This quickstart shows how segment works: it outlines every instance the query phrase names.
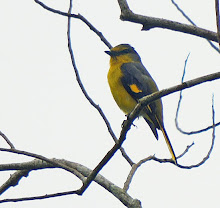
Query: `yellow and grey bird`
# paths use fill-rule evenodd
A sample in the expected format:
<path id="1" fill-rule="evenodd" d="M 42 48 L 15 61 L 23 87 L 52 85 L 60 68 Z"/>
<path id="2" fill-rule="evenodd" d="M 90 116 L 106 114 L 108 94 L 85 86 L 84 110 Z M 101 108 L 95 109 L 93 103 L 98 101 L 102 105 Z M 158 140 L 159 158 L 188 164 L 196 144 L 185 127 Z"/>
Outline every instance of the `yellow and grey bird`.
<path id="1" fill-rule="evenodd" d="M 108 74 L 108 82 L 113 96 L 117 104 L 122 111 L 127 115 L 132 111 L 138 102 L 139 99 L 152 93 L 158 91 L 158 87 L 153 79 L 142 63 L 139 54 L 135 50 L 135 49 L 128 44 L 121 44 L 114 47 L 109 51 L 105 51 L 110 57 L 110 68 Z M 165 139 L 174 162 L 176 165 L 176 157 L 166 131 L 164 127 L 163 118 L 163 112 L 161 98 L 149 104 L 149 105 L 144 108 L 140 114 L 145 120 L 147 122 L 156 138 L 158 139 L 157 129 L 161 130 Z"/>

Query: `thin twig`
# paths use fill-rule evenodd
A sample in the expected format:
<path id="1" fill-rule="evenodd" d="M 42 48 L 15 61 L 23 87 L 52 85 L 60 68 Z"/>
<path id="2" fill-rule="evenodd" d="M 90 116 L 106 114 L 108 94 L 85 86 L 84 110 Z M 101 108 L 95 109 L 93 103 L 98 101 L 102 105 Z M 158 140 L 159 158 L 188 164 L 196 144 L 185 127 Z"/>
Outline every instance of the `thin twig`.
<path id="1" fill-rule="evenodd" d="M 174 0 L 171 0 L 172 3 L 181 14 L 189 21 L 192 25 L 197 26 L 189 17 L 178 5 Z M 210 40 L 206 39 L 212 48 L 218 52 L 219 54 L 220 52 L 219 48 L 217 48 Z"/>
<path id="2" fill-rule="evenodd" d="M 213 129 L 212 136 L 212 142 L 209 150 L 207 154 L 203 159 L 203 160 L 198 163 L 194 165 L 188 166 L 183 166 L 179 164 L 177 166 L 181 168 L 188 169 L 190 169 L 198 167 L 204 164 L 209 158 L 213 149 L 215 140 L 215 126 L 216 128 L 215 121 L 215 117 L 214 102 L 214 96 L 213 94 L 212 101 L 212 131 Z"/>
<path id="3" fill-rule="evenodd" d="M 178 121 L 179 113 L 182 100 L 183 96 L 182 98 L 182 93 L 183 91 L 181 90 L 179 95 L 179 99 L 177 107 L 175 119 L 175 123 L 177 130 L 181 132 L 182 134 L 191 135 L 200 133 L 204 132 L 213 128 L 213 126 L 211 125 L 205 128 L 201 129 L 188 132 L 183 130 L 184 129 L 180 128 Z M 185 75 L 186 71 L 186 68 L 188 60 L 190 54 L 189 53 L 185 61 L 183 73 L 181 80 L 181 84 L 182 82 L 183 84 Z M 220 122 L 219 122 L 215 124 L 215 126 L 219 126 L 220 124 Z"/>
<path id="4" fill-rule="evenodd" d="M 215 6 L 216 14 L 216 18 L 217 32 L 219 47 L 220 50 L 220 19 L 219 4 L 219 0 L 215 0 Z"/>
<path id="5" fill-rule="evenodd" d="M 178 156 L 177 155 L 177 159 L 179 159 L 185 155 L 194 144 L 194 141 L 192 144 L 188 145 L 183 153 Z"/>
<path id="6" fill-rule="evenodd" d="M 63 16 L 75 18 L 80 20 L 86 24 L 95 34 L 97 34 L 98 38 L 99 36 L 101 40 L 109 49 L 112 48 L 111 44 L 110 44 L 100 31 L 97 30 L 85 17 L 80 14 L 72 14 L 70 11 L 69 13 L 63 12 L 59 10 L 54 9 L 46 5 L 40 1 L 38 0 L 34 0 L 34 1 L 45 9 L 56 14 L 62 15 Z"/>
<path id="7" fill-rule="evenodd" d="M 140 166 L 145 163 L 152 160 L 155 161 L 162 163 L 172 163 L 173 165 L 173 161 L 169 159 L 162 159 L 155 157 L 155 155 L 151 156 L 148 156 L 148 157 L 141 160 L 137 163 L 133 165 L 130 171 L 124 184 L 123 190 L 126 192 L 127 192 L 131 183 L 132 179 L 134 176 L 134 175 Z M 183 153 L 176 157 L 178 158 L 178 159 L 185 155 L 194 144 L 193 142 L 192 144 L 187 146 Z"/>
<path id="8" fill-rule="evenodd" d="M 72 173 L 82 180 L 83 181 L 85 180 L 84 176 L 77 171 L 71 168 L 60 163 L 47 158 L 41 155 L 35 154 L 36 153 L 31 153 L 29 152 L 16 149 L 12 149 L 0 148 L 0 151 L 5 152 L 9 152 L 11 153 L 24 155 L 35 158 L 39 159 L 43 161 L 45 161 L 52 164 L 57 167 L 65 170 Z"/>
<path id="9" fill-rule="evenodd" d="M 0 135 L 7 143 L 10 147 L 11 149 L 15 149 L 15 147 L 12 143 L 4 133 L 0 131 Z"/>
<path id="10" fill-rule="evenodd" d="M 63 192 L 52 194 L 48 194 L 39 196 L 29 197 L 16 198 L 6 199 L 0 200 L 0 203 L 13 202 L 28 201 L 34 200 L 45 199 L 57 197 L 69 195 L 76 194 L 76 191 L 65 191 L 67 192 Z"/>

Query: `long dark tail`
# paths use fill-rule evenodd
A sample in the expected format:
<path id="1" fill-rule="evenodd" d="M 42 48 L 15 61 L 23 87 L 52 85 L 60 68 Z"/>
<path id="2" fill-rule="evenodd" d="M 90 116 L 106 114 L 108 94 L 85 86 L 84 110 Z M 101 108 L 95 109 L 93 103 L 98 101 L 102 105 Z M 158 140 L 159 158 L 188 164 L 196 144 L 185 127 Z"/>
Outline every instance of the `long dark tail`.
<path id="1" fill-rule="evenodd" d="M 160 127 L 160 129 L 162 132 L 166 142 L 169 150 L 172 157 L 172 161 L 173 160 L 176 165 L 177 163 L 177 162 L 175 154 L 170 141 L 166 131 L 163 125 L 160 124 L 160 122 L 158 122 Z"/>
<path id="2" fill-rule="evenodd" d="M 154 114 L 153 116 L 149 117 L 149 119 L 146 117 L 144 117 L 145 121 L 147 122 L 154 134 L 156 138 L 157 139 L 158 139 L 157 128 L 161 130 L 165 139 L 167 145 L 171 155 L 172 159 L 176 165 L 177 163 L 177 162 L 175 154 L 170 141 L 167 133 L 164 127 L 161 123 L 156 115 Z M 152 111 L 149 105 L 148 105 L 146 109 L 147 110 L 146 114 L 148 115 L 149 111 L 151 116 L 152 115 Z"/>

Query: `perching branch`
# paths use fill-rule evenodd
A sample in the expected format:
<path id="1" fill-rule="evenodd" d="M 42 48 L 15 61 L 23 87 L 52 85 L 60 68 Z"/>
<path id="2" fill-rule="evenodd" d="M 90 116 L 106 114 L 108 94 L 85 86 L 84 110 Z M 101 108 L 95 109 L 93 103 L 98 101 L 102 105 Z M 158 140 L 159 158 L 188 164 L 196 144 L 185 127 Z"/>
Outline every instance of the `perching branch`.
<path id="1" fill-rule="evenodd" d="M 129 115 L 129 119 L 130 117 L 132 118 L 138 115 L 141 110 L 143 107 L 144 106 L 148 105 L 152 102 L 160 98 L 176 92 L 193 87 L 200 84 L 210 81 L 214 81 L 215 80 L 220 79 L 220 72 L 215 72 L 217 73 L 214 73 L 196 78 L 188 81 L 184 82 L 181 84 L 165 89 L 161 90 L 144 97 L 139 100 L 139 102 L 134 109 Z"/>
<path id="2" fill-rule="evenodd" d="M 177 22 L 160 18 L 145 16 L 133 13 L 130 9 L 126 0 L 118 0 L 118 3 L 120 7 L 121 11 L 121 17 L 120 15 L 121 20 L 136 23 L 144 25 L 143 26 L 142 30 L 149 30 L 153 28 L 163 28 L 171 30 L 185 33 L 193 35 L 207 39 L 213 41 L 218 42 L 217 34 L 214 32 L 204 29 L 195 26 L 184 24 Z"/>

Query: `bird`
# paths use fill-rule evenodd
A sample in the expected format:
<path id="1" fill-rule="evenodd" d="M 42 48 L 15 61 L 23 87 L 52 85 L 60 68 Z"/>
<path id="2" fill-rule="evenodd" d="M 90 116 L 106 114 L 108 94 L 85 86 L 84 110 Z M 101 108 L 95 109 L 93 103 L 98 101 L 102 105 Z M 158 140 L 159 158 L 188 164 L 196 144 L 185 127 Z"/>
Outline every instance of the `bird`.
<path id="1" fill-rule="evenodd" d="M 128 44 L 121 44 L 111 48 L 109 51 L 105 51 L 110 57 L 110 66 L 107 77 L 111 92 L 114 99 L 120 109 L 127 115 L 132 111 L 137 104 L 140 99 L 146 96 L 158 91 L 158 88 L 154 80 L 142 63 L 140 56 L 132 46 Z M 139 116 L 142 116 L 149 126 L 158 141 L 158 134 L 157 130 L 161 130 L 165 139 L 167 145 L 171 155 L 172 161 L 177 165 L 177 160 L 174 151 L 167 133 L 164 126 L 163 117 L 163 108 L 161 99 L 158 99 L 144 107 Z"/>

